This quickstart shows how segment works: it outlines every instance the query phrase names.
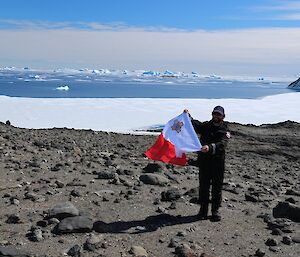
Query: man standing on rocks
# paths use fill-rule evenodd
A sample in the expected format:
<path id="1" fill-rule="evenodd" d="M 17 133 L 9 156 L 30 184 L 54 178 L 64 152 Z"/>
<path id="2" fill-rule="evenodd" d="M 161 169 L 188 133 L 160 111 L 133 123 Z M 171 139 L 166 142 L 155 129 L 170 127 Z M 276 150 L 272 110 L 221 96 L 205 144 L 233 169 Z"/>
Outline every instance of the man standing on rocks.
<path id="1" fill-rule="evenodd" d="M 219 208 L 222 200 L 222 188 L 224 176 L 225 164 L 225 150 L 227 142 L 230 137 L 230 133 L 228 132 L 227 125 L 224 121 L 225 113 L 223 106 L 216 106 L 212 112 L 212 117 L 211 121 L 201 122 L 190 117 L 196 133 L 200 136 L 200 141 L 202 145 L 201 151 L 198 154 L 198 158 L 197 162 L 190 160 L 189 164 L 199 166 L 199 198 L 200 210 L 198 214 L 200 219 L 208 219 L 208 210 L 210 191 L 210 185 L 212 185 L 211 209 L 212 213 L 212 221 L 221 221 L 221 216 L 219 212 Z M 183 111 L 188 112 L 188 109 Z"/>

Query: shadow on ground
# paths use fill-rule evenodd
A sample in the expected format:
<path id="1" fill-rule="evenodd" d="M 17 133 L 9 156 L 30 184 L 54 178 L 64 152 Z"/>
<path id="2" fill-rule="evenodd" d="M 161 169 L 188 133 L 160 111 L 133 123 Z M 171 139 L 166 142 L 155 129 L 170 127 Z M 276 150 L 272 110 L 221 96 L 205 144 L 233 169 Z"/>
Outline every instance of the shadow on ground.
<path id="1" fill-rule="evenodd" d="M 110 223 L 106 223 L 102 221 L 96 221 L 94 224 L 93 230 L 100 233 L 130 233 L 130 232 L 126 231 L 132 228 L 136 228 L 136 231 L 132 232 L 131 233 L 134 234 L 150 232 L 154 231 L 161 227 L 170 226 L 180 224 L 192 223 L 199 220 L 197 215 L 189 216 L 175 216 L 167 214 L 160 214 L 158 215 L 150 216 L 143 220 L 127 221 L 119 221 Z"/>

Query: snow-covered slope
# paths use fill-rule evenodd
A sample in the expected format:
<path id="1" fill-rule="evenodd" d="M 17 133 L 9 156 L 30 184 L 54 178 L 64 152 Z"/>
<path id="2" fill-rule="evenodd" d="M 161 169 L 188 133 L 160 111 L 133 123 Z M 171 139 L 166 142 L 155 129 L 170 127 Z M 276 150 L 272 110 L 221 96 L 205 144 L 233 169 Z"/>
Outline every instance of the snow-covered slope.
<path id="1" fill-rule="evenodd" d="M 202 121 L 210 119 L 213 107 L 217 105 L 221 105 L 225 107 L 227 120 L 246 124 L 250 123 L 252 124 L 275 123 L 288 120 L 300 122 L 300 115 L 297 111 L 300 99 L 300 93 L 295 92 L 285 94 L 270 96 L 260 99 L 148 99 L 138 98 L 132 99 L 116 98 L 112 99 L 108 98 L 68 98 L 64 99 L 58 98 L 47 99 L 10 97 L 0 96 L 0 109 L 5 111 L 0 112 L 0 121 L 4 122 L 9 119 L 14 126 L 30 128 L 45 128 L 58 127 L 81 128 L 97 130 L 120 132 L 132 132 L 137 129 L 152 127 L 156 125 L 164 125 L 167 121 L 181 113 L 185 108 L 189 109 L 193 117 Z"/>

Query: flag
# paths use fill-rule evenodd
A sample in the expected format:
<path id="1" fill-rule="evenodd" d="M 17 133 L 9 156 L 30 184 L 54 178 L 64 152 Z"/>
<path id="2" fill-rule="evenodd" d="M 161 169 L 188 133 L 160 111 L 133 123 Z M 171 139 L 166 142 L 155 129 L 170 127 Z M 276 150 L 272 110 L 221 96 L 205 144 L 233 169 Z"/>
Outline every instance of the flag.
<path id="1" fill-rule="evenodd" d="M 145 153 L 147 157 L 153 160 L 158 160 L 163 162 L 175 164 L 184 166 L 187 162 L 186 152 L 191 152 L 200 151 L 201 147 L 201 144 L 195 132 L 190 119 L 189 115 L 185 112 L 176 117 L 170 120 L 166 125 L 153 146 L 149 149 Z"/>

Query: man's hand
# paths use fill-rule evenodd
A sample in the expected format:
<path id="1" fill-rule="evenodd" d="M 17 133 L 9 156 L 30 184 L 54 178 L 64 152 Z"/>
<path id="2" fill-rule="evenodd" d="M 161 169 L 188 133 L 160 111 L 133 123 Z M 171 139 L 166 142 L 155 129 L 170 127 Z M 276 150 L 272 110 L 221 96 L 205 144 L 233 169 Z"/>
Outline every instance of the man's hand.
<path id="1" fill-rule="evenodd" d="M 208 145 L 204 145 L 203 147 L 202 145 L 201 152 L 206 153 L 209 151 L 209 146 Z"/>

